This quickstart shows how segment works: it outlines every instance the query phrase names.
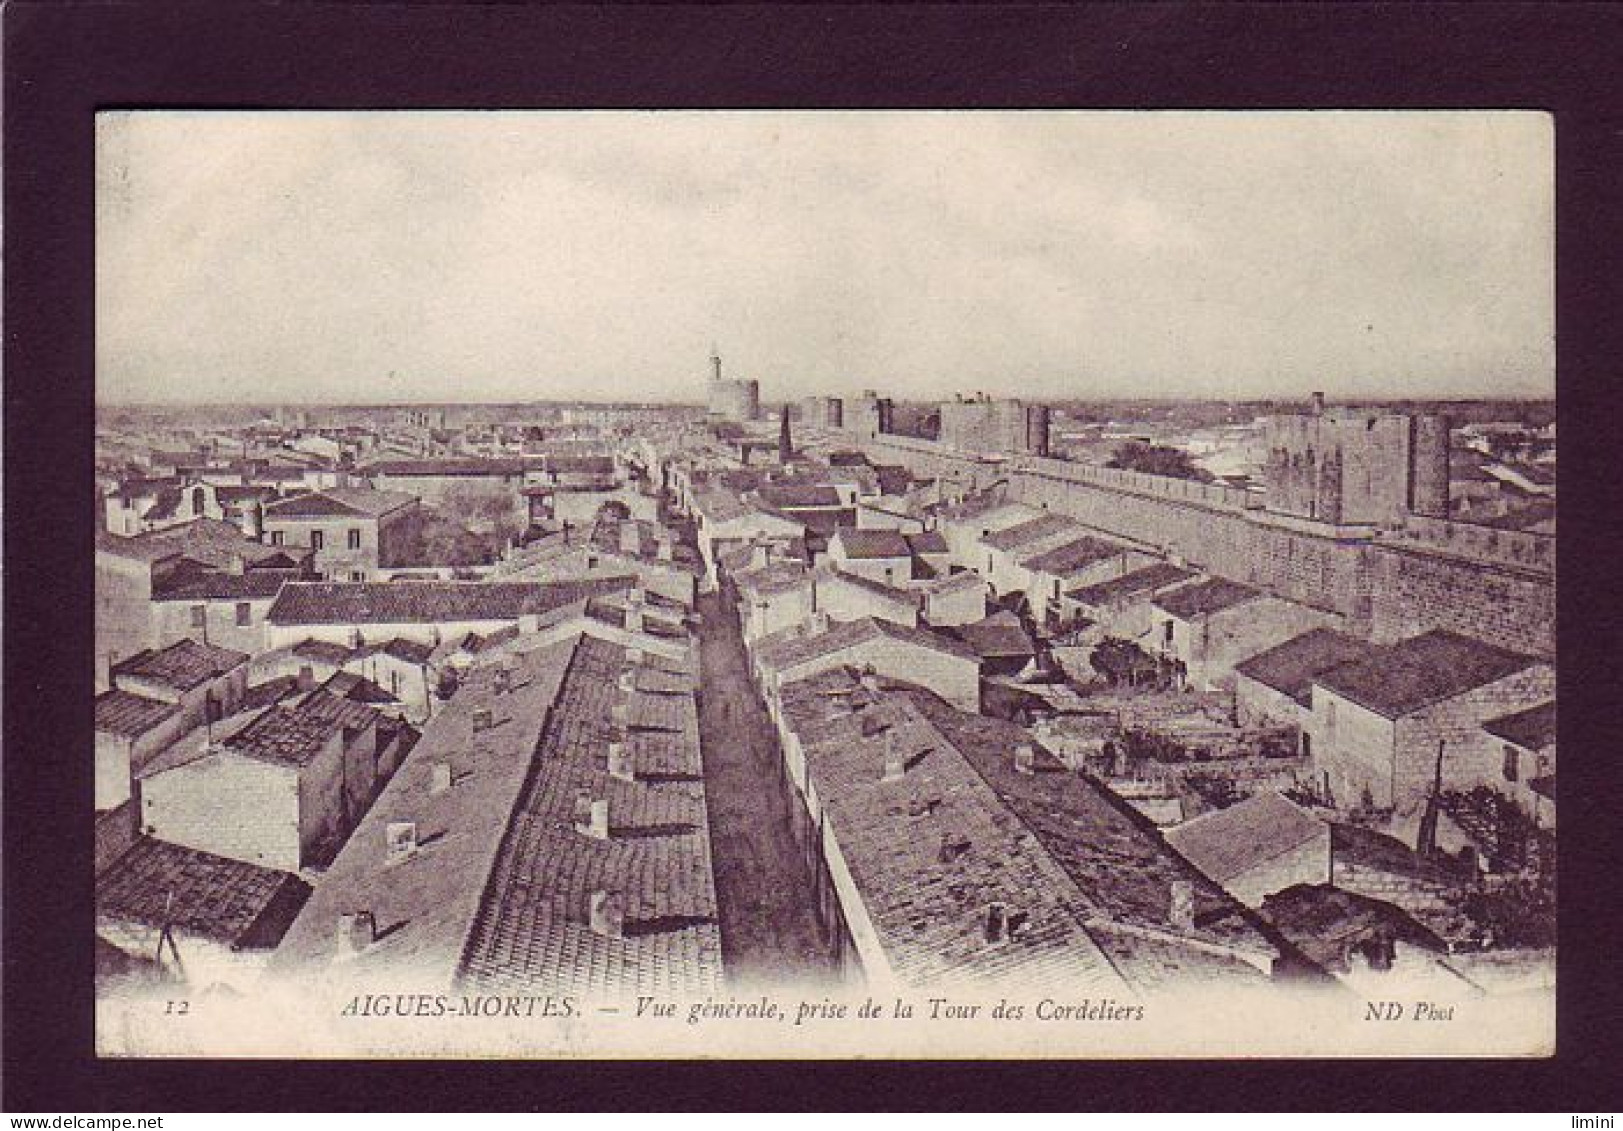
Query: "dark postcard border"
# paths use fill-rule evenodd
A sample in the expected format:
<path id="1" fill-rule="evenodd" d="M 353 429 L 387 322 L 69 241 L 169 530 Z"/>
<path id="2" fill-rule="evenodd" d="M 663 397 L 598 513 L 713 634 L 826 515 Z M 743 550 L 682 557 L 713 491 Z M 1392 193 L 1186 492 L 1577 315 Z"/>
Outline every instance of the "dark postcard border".
<path id="1" fill-rule="evenodd" d="M 1617 973 L 1618 677 L 1615 538 L 1620 507 L 1617 451 L 1618 283 L 1619 9 L 1605 4 L 930 6 L 406 6 L 163 4 L 85 5 L 16 0 L 4 7 L 5 428 L 4 1109 L 14 1111 L 657 1109 L 1616 1110 L 1620 1008 Z M 1563 798 L 1560 1056 L 1550 1061 L 1063 1063 L 1014 1064 L 113 1062 L 92 1057 L 90 790 L 90 718 L 92 644 L 93 111 L 116 106 L 315 108 L 1021 107 L 1042 108 L 1545 108 L 1556 114 L 1558 161 L 1560 422 L 1563 457 L 1560 602 Z"/>

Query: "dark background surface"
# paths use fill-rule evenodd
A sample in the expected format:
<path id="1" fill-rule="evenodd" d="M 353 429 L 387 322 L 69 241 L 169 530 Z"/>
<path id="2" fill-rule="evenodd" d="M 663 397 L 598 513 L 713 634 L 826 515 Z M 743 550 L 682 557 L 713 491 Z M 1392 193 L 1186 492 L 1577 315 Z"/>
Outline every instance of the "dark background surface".
<path id="1" fill-rule="evenodd" d="M 1226 5 L 634 8 L 467 6 L 51 5 L 23 1 L 4 7 L 5 413 L 4 1078 L 0 1107 L 10 1111 L 697 1109 L 1489 1110 L 1615 1112 L 1619 1097 L 1619 752 L 1616 532 L 1623 464 L 1617 453 L 1619 270 L 1616 188 L 1623 126 L 1616 74 L 1623 14 L 1612 5 Z M 1556 114 L 1561 525 L 1562 931 L 1559 1056 L 1549 1061 L 1248 1063 L 802 1064 L 103 1062 L 93 1056 L 91 780 L 93 525 L 93 112 L 100 107 L 362 108 L 969 107 L 1096 108 L 1545 108 Z"/>

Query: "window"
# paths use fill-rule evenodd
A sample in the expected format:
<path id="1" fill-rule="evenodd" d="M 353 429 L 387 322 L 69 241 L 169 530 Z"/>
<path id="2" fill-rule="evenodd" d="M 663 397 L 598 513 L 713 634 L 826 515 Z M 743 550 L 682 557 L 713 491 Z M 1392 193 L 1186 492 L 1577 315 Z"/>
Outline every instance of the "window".
<path id="1" fill-rule="evenodd" d="M 1165 644 L 1169 646 L 1173 644 L 1174 636 L 1174 621 L 1168 620 L 1163 623 L 1163 639 Z"/>
<path id="2" fill-rule="evenodd" d="M 246 627 L 250 626 L 252 621 L 251 606 L 249 602 L 238 602 L 235 607 L 235 622 L 237 627 Z"/>
<path id="3" fill-rule="evenodd" d="M 1308 732 L 1303 731 L 1300 736 L 1301 755 L 1305 758 L 1310 759 L 1312 754 L 1311 736 Z"/>
<path id="4" fill-rule="evenodd" d="M 349 549 L 354 550 L 362 549 L 362 530 L 359 528 L 352 528 L 348 530 L 348 539 L 347 544 Z"/>
<path id="5" fill-rule="evenodd" d="M 364 571 L 350 571 L 350 580 L 354 582 L 361 582 L 366 580 L 366 575 Z"/>
<path id="6" fill-rule="evenodd" d="M 276 546 L 282 546 L 284 543 L 284 532 L 280 530 L 274 530 L 270 532 L 270 544 Z"/>
<path id="7" fill-rule="evenodd" d="M 206 495 L 204 488 L 200 487 L 195 487 L 191 493 L 191 509 L 194 516 L 204 514 Z"/>
<path id="8" fill-rule="evenodd" d="M 207 620 L 207 609 L 206 605 L 191 605 L 190 614 L 191 626 L 196 629 L 206 628 Z"/>
<path id="9" fill-rule="evenodd" d="M 1326 701 L 1326 729 L 1333 734 L 1336 724 L 1336 702 L 1333 698 Z"/>
<path id="10" fill-rule="evenodd" d="M 310 544 L 312 549 L 318 551 L 323 549 L 324 545 L 324 533 L 320 530 L 312 530 L 310 538 Z"/>
<path id="11" fill-rule="evenodd" d="M 391 669 L 390 674 L 390 687 L 391 693 L 398 699 L 401 689 L 401 673 L 396 669 Z"/>
<path id="12" fill-rule="evenodd" d="M 1519 757 L 1517 749 L 1510 745 L 1504 745 L 1503 750 L 1503 777 L 1508 782 L 1515 782 L 1519 780 Z"/>

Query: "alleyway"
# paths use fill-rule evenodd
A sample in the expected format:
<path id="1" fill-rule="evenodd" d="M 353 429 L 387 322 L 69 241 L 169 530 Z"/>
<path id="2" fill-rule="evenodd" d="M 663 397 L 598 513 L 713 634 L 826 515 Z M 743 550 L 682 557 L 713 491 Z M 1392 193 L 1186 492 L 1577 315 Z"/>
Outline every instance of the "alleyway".
<path id="1" fill-rule="evenodd" d="M 751 683 L 736 614 L 716 593 L 699 598 L 702 679 L 699 718 L 723 956 L 733 986 L 819 979 L 830 972 L 813 906 L 812 881 L 793 843 L 787 797 L 781 783 L 780 756 L 771 722 Z"/>

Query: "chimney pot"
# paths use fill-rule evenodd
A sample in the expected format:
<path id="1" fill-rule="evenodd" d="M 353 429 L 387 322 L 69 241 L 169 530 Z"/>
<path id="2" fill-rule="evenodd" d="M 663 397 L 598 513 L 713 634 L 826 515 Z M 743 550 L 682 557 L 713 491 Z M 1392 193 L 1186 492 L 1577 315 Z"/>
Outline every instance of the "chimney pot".
<path id="1" fill-rule="evenodd" d="M 995 902 L 988 905 L 985 922 L 985 938 L 988 943 L 997 943 L 1004 940 L 1007 919 L 1005 905 L 999 902 Z"/>
<path id="2" fill-rule="evenodd" d="M 416 822 L 388 822 L 385 831 L 387 858 L 391 863 L 406 859 L 413 855 L 418 847 Z"/>
<path id="3" fill-rule="evenodd" d="M 578 832 L 596 839 L 606 840 L 609 836 L 609 804 L 606 798 L 595 798 L 588 792 L 583 791 L 577 795 L 575 807 L 575 827 Z"/>
<path id="4" fill-rule="evenodd" d="M 611 742 L 608 747 L 608 771 L 611 777 L 628 782 L 635 780 L 634 766 L 627 745 L 621 742 Z"/>
<path id="5" fill-rule="evenodd" d="M 1014 767 L 1021 775 L 1033 775 L 1035 771 L 1035 749 L 1030 743 L 1019 743 L 1014 750 Z"/>
<path id="6" fill-rule="evenodd" d="M 598 888 L 590 894 L 588 904 L 588 920 L 590 928 L 594 933 L 608 937 L 622 937 L 624 928 L 624 913 L 623 898 L 620 893 Z"/>
<path id="7" fill-rule="evenodd" d="M 901 779 L 905 773 L 905 759 L 896 727 L 893 726 L 886 732 L 882 781 L 888 782 Z"/>
<path id="8" fill-rule="evenodd" d="M 436 762 L 432 765 L 431 792 L 435 794 L 444 793 L 451 788 L 453 779 L 452 768 L 448 762 Z"/>
<path id="9" fill-rule="evenodd" d="M 349 957 L 360 953 L 373 943 L 376 937 L 375 918 L 369 910 L 340 914 L 338 918 L 337 941 L 337 949 L 340 957 Z"/>
<path id="10" fill-rule="evenodd" d="M 475 707 L 472 712 L 472 725 L 474 732 L 482 731 L 490 728 L 493 723 L 491 710 L 487 707 Z"/>
<path id="11" fill-rule="evenodd" d="M 621 670 L 618 679 L 618 687 L 620 691 L 628 694 L 635 690 L 635 672 L 627 668 Z"/>
<path id="12" fill-rule="evenodd" d="M 1191 930 L 1194 925 L 1194 887 L 1192 882 L 1187 880 L 1176 880 L 1171 883 L 1170 896 L 1169 921 L 1174 928 L 1181 930 Z"/>

